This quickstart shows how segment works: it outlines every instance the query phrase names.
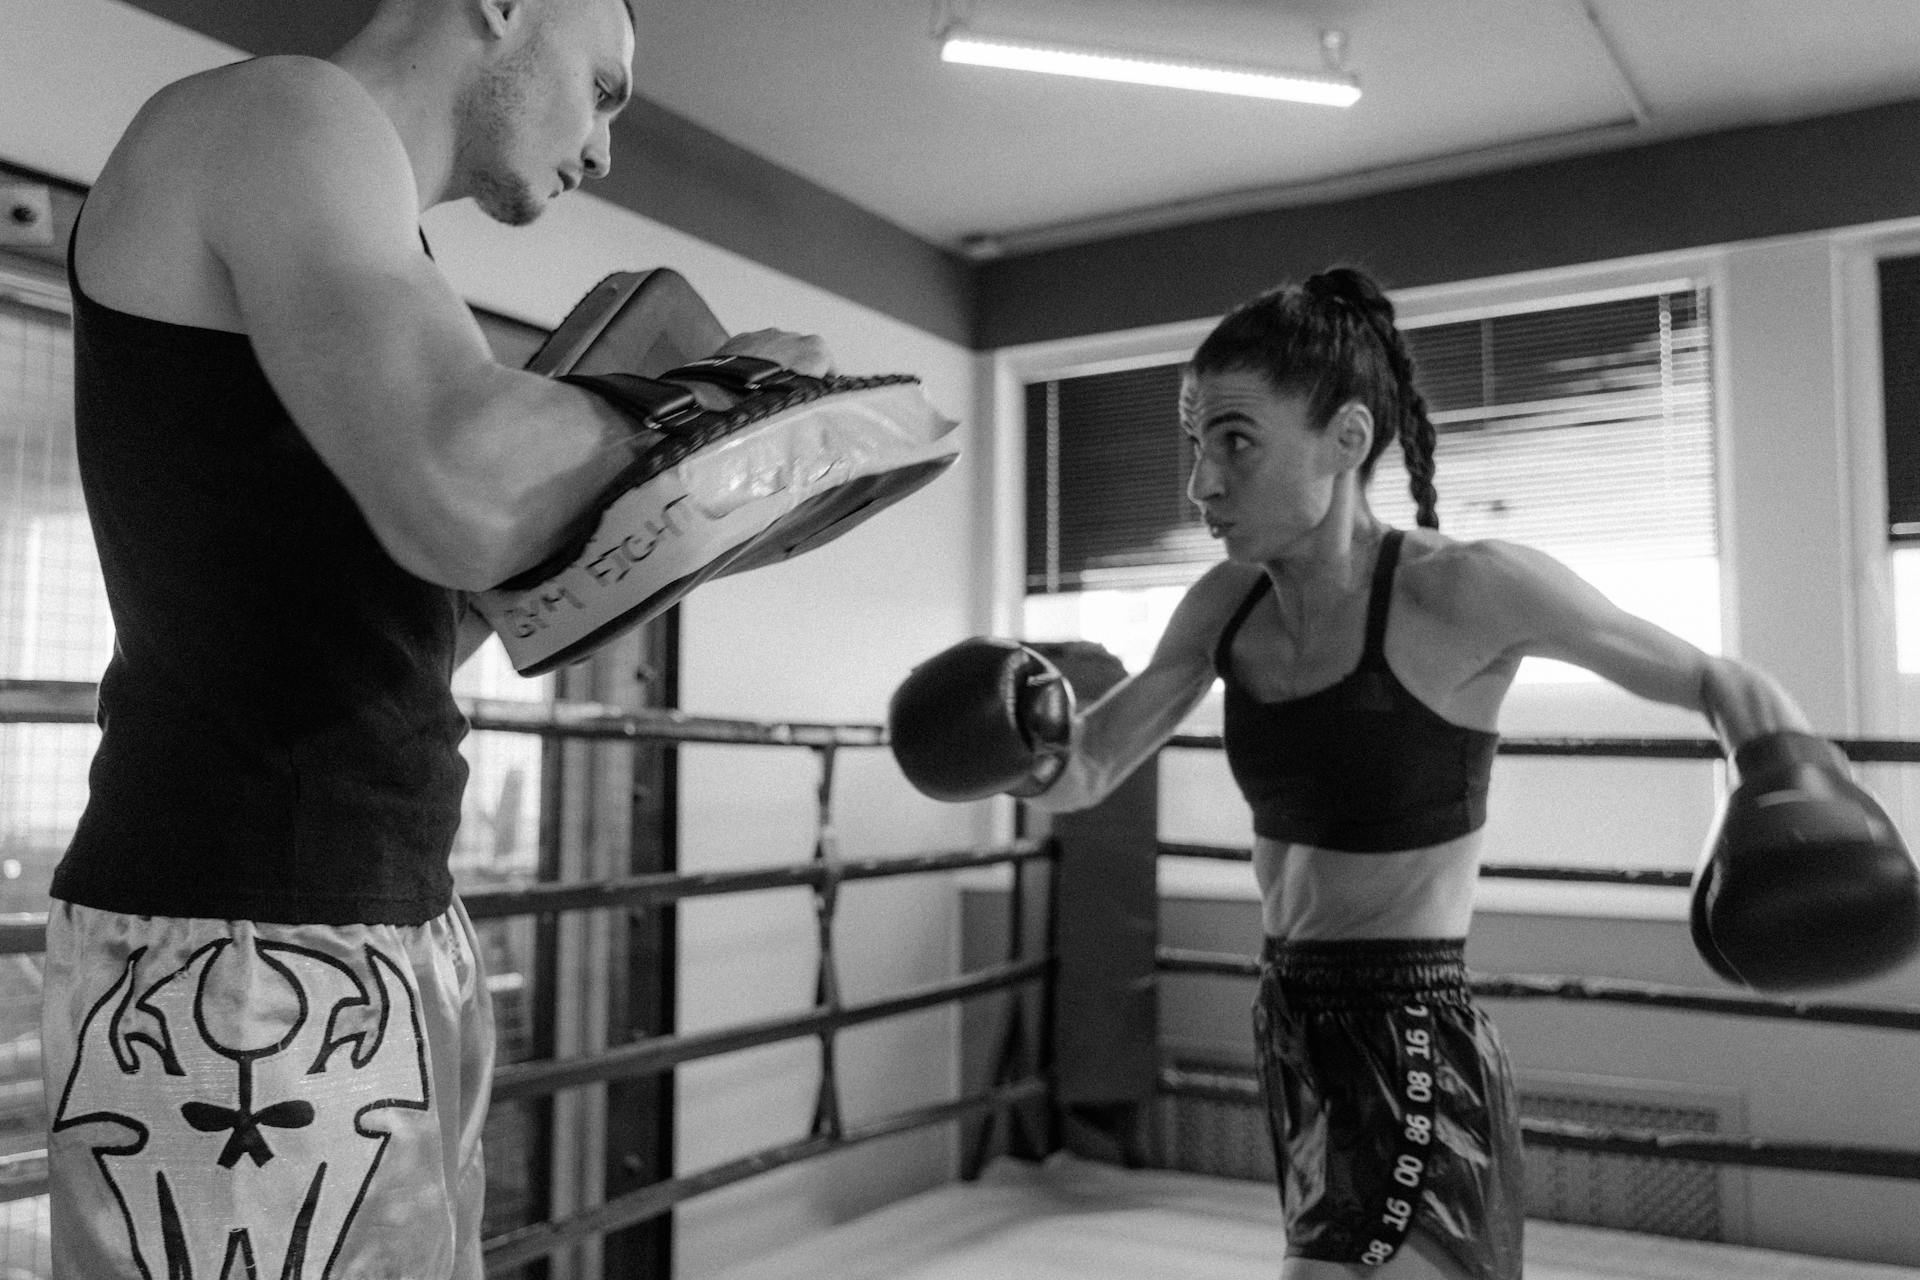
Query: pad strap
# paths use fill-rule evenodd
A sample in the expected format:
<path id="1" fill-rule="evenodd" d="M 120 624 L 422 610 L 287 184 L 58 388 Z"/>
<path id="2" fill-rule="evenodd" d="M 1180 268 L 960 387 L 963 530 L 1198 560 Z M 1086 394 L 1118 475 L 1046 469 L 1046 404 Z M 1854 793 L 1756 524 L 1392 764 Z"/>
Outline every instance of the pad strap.
<path id="1" fill-rule="evenodd" d="M 700 404 L 689 383 L 707 384 L 739 398 L 780 388 L 802 376 L 772 361 L 752 356 L 730 355 L 702 359 L 668 370 L 657 379 L 629 373 L 569 374 L 557 378 L 600 396 L 635 421 L 636 428 L 672 435 L 689 434 L 713 412 Z"/>
<path id="2" fill-rule="evenodd" d="M 692 421 L 702 410 L 692 391 L 683 386 L 628 373 L 564 374 L 556 380 L 577 386 L 600 397 L 633 421 L 636 430 L 649 429 L 669 434 Z"/>

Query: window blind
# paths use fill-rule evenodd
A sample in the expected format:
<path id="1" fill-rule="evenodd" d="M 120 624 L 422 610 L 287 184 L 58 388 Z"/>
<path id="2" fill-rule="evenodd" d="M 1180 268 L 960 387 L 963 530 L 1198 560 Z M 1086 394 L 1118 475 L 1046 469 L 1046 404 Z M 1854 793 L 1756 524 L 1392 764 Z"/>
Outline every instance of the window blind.
<path id="1" fill-rule="evenodd" d="M 1624 561 L 1695 559 L 1717 554 L 1710 336 L 1705 293 L 1686 290 L 1410 329 L 1407 336 L 1438 435 L 1435 482 L 1442 530 L 1460 539 L 1501 538 L 1527 543 L 1565 559 Z M 1374 511 L 1392 524 L 1412 525 L 1415 515 L 1398 446 L 1378 463 L 1370 496 Z"/>
<path id="2" fill-rule="evenodd" d="M 1705 291 L 1680 290 L 1405 329 L 1438 434 L 1436 483 L 1442 529 L 1459 538 L 1501 537 L 1529 543 L 1563 557 L 1618 560 L 1711 557 L 1717 552 L 1709 316 Z M 1027 590 L 1036 593 L 1178 584 L 1191 581 L 1220 555 L 1185 496 L 1185 461 L 1177 418 L 1179 364 L 1036 383 L 1027 388 Z M 1369 494 L 1374 511 L 1392 524 L 1412 526 L 1414 512 L 1398 445 L 1381 456 Z"/>
<path id="3" fill-rule="evenodd" d="M 1186 496 L 1186 463 L 1177 410 L 1181 365 L 1166 365 L 1031 384 L 1027 388 L 1027 501 L 1026 506 L 1027 590 L 1031 593 L 1178 584 L 1193 580 L 1199 567 L 1219 557 L 1196 509 Z"/>
<path id="4" fill-rule="evenodd" d="M 1879 280 L 1889 539 L 1898 543 L 1920 543 L 1920 357 L 1920 255 L 1882 260 L 1877 267 Z"/>

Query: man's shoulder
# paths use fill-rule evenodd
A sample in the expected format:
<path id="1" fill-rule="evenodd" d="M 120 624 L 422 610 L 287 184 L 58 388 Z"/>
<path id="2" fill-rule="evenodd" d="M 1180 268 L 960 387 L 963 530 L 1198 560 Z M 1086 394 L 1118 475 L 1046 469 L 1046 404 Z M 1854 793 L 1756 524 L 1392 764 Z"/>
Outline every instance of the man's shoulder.
<path id="1" fill-rule="evenodd" d="M 347 72 L 325 59 L 301 55 L 266 55 L 229 63 L 173 81 L 156 94 L 154 102 L 188 104 L 204 101 L 233 101 L 257 94 L 272 95 L 341 92 L 357 84 Z"/>
<path id="2" fill-rule="evenodd" d="M 168 192 L 202 214 L 199 231 L 219 240 L 215 227 L 244 237 L 260 208 L 311 200 L 332 190 L 357 201 L 403 201 L 411 211 L 413 175 L 407 153 L 390 117 L 358 78 L 330 62 L 313 57 L 281 55 L 246 60 L 181 80 L 161 91 L 140 114 L 103 176 L 103 182 L 124 179 L 130 192 L 166 201 Z"/>
<path id="3" fill-rule="evenodd" d="M 318 116 L 363 114 L 377 109 L 359 82 L 338 67 L 322 59 L 295 55 L 274 55 L 232 63 L 173 82 L 155 94 L 141 111 L 135 130 L 158 140 L 171 136 L 202 140 L 225 134 L 299 128 Z"/>
<path id="4" fill-rule="evenodd" d="M 236 252 L 271 250 L 286 224 L 285 209 L 303 207 L 332 189 L 360 202 L 408 201 L 412 174 L 389 120 L 360 83 L 339 67 L 313 57 L 277 56 L 246 60 L 187 77 L 160 90 L 140 111 L 94 184 L 77 242 L 76 259 L 84 287 L 102 303 L 179 322 L 235 329 L 240 324 L 221 263 L 231 270 Z"/>

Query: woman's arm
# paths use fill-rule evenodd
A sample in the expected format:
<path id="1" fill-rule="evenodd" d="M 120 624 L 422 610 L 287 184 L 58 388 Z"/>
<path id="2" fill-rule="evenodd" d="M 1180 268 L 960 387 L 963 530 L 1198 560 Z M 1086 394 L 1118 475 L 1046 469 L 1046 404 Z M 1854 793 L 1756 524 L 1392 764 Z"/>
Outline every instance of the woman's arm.
<path id="1" fill-rule="evenodd" d="M 1065 767 L 1047 790 L 1028 798 L 1030 804 L 1047 811 L 1062 812 L 1088 808 L 1104 799 L 1160 748 L 1205 696 L 1215 679 L 1211 655 L 1215 640 L 1249 581 L 1244 567 L 1219 565 L 1191 588 L 1175 611 L 1148 664 L 1074 716 L 1070 751 Z"/>
<path id="2" fill-rule="evenodd" d="M 1768 674 L 1738 660 L 1707 655 L 1696 646 L 1653 623 L 1621 609 L 1574 572 L 1546 553 L 1518 544 L 1488 541 L 1461 545 L 1461 553 L 1471 558 L 1467 606 L 1482 619 L 1509 655 L 1551 658 L 1581 667 L 1641 697 L 1702 712 L 1729 752 L 1758 735 L 1784 729 L 1807 731 L 1808 720 L 1789 694 Z"/>

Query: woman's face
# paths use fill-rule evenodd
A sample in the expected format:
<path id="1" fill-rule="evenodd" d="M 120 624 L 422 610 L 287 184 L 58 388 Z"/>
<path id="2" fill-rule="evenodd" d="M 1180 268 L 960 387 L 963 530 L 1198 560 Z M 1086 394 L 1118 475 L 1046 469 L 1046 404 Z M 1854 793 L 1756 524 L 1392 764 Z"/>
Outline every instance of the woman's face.
<path id="1" fill-rule="evenodd" d="M 1222 541 L 1229 558 L 1248 563 L 1266 563 L 1311 552 L 1311 537 L 1331 511 L 1342 475 L 1354 466 L 1349 448 L 1343 446 L 1334 430 L 1316 430 L 1310 425 L 1305 394 L 1275 391 L 1262 373 L 1232 370 L 1186 378 L 1181 393 L 1181 424 L 1193 454 L 1187 495 L 1201 510 L 1211 534 Z"/>

